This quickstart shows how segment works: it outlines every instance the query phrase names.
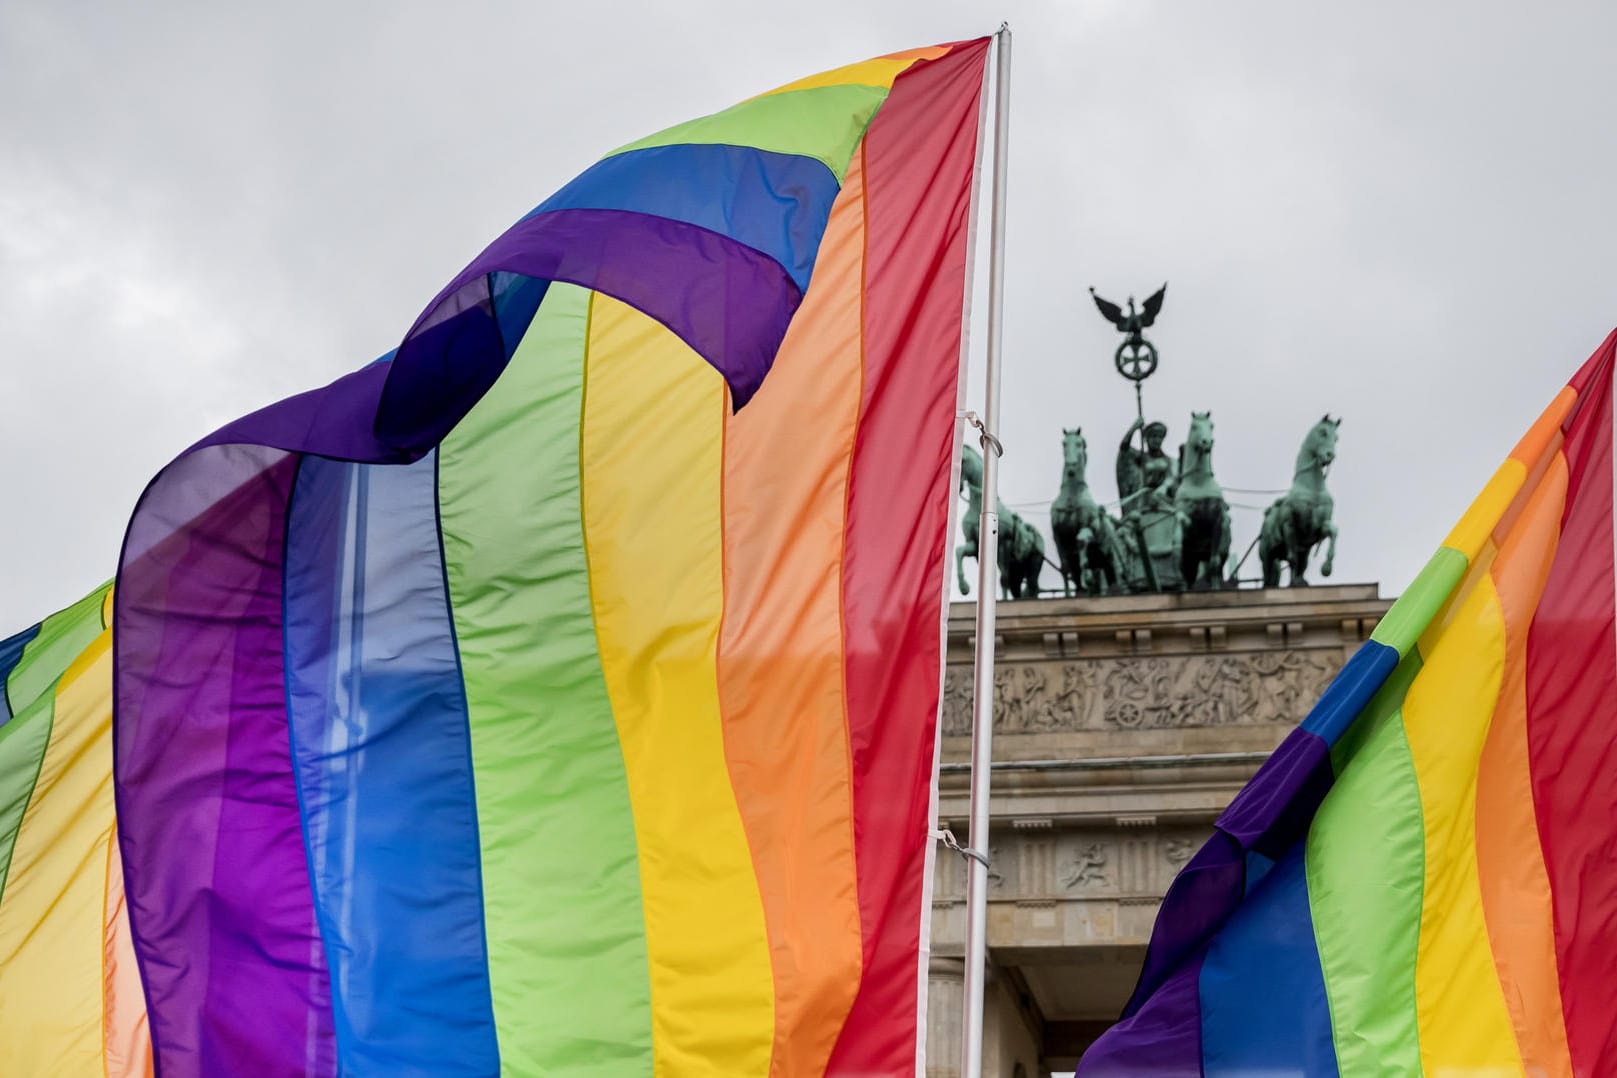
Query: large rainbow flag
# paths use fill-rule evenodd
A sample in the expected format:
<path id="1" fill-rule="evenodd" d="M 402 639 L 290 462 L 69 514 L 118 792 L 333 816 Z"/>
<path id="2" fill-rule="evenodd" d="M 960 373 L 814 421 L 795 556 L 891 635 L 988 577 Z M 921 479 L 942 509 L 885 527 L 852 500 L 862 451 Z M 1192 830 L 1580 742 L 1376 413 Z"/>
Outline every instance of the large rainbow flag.
<path id="1" fill-rule="evenodd" d="M 0 1074 L 325 1075 L 902 1075 L 921 1068 L 937 713 L 970 225 L 988 39 L 891 55 L 800 81 L 613 152 L 504 233 L 444 288 L 393 353 L 343 379 L 236 421 L 181 455 L 150 483 L 129 526 L 115 585 L 0 646 L 7 705 L 0 734 Z"/>
<path id="2" fill-rule="evenodd" d="M 1614 631 L 1613 398 L 1614 332 L 1515 448 L 1427 566 L 1311 711 L 1220 818 L 1212 839 L 1180 872 L 1164 901 L 1136 991 L 1121 1020 L 1085 1054 L 1079 1077 L 1256 1075 L 1603 1076 L 1617 1074 L 1617 635 Z"/>

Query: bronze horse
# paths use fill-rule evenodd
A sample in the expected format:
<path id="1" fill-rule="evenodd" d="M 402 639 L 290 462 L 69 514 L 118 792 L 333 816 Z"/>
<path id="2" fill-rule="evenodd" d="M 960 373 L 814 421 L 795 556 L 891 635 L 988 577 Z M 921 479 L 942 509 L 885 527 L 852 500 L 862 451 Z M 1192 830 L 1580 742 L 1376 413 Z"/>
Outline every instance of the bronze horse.
<path id="1" fill-rule="evenodd" d="M 1231 542 L 1230 511 L 1221 487 L 1214 478 L 1212 465 L 1213 427 L 1209 412 L 1193 412 L 1187 437 L 1179 452 L 1179 480 L 1174 496 L 1175 511 L 1179 519 L 1179 570 L 1186 590 L 1201 587 L 1222 588 L 1225 584 L 1224 567 L 1228 559 Z"/>
<path id="2" fill-rule="evenodd" d="M 1266 510 L 1259 539 L 1259 551 L 1265 587 L 1278 587 L 1282 562 L 1289 566 L 1291 586 L 1307 585 L 1305 574 L 1314 548 L 1323 541 L 1328 543 L 1321 571 L 1325 577 L 1331 576 L 1338 530 L 1333 520 L 1334 501 L 1326 487 L 1327 472 L 1334 459 L 1340 418 L 1332 420 L 1327 413 L 1308 433 L 1297 456 L 1293 480 L 1289 491 Z"/>
<path id="3" fill-rule="evenodd" d="M 1050 508 L 1050 524 L 1066 594 L 1109 592 L 1116 589 L 1123 556 L 1113 519 L 1094 500 L 1087 483 L 1087 443 L 1079 428 L 1063 431 L 1064 468 L 1060 492 Z"/>
<path id="4" fill-rule="evenodd" d="M 1039 590 L 1039 578 L 1045 559 L 1043 538 L 1036 528 L 1008 509 L 1000 502 L 998 507 L 999 527 L 997 542 L 997 559 L 1002 596 L 1009 599 L 1036 598 Z M 979 536 L 983 498 L 983 462 L 979 453 L 968 445 L 962 445 L 961 489 L 969 498 L 968 509 L 962 518 L 963 544 L 957 549 L 957 582 L 961 594 L 970 595 L 970 585 L 964 571 L 964 562 L 967 557 L 975 559 L 979 556 Z"/>

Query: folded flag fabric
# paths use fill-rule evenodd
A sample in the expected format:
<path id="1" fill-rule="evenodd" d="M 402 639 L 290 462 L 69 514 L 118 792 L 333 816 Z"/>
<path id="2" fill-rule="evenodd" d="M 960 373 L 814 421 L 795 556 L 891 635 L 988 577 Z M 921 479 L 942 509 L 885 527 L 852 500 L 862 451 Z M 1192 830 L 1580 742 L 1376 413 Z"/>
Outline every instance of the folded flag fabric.
<path id="1" fill-rule="evenodd" d="M 0 1075 L 106 1074 L 109 1078 L 135 1078 L 152 1074 L 143 992 L 133 952 L 115 833 L 112 765 L 111 584 L 0 644 Z"/>
<path id="2" fill-rule="evenodd" d="M 1082 1059 L 1080 1078 L 1126 1075 L 1482 1075 L 1589 1076 L 1617 1074 L 1617 687 L 1617 637 L 1614 633 L 1613 396 L 1614 332 L 1516 446 L 1446 541 L 1312 710 L 1220 817 L 1213 838 L 1182 870 L 1164 900 L 1137 989 L 1120 1021 Z"/>
<path id="3" fill-rule="evenodd" d="M 500 236 L 430 304 L 396 350 L 345 378 L 238 420 L 186 451 L 150 483 L 129 524 L 115 587 L 3 644 L 15 713 L 0 730 L 0 834 L 10 866 L 0 904 L 0 1072 L 195 1075 L 893 1075 L 920 1069 L 946 553 L 970 232 L 987 38 L 886 56 L 806 79 L 614 151 Z"/>

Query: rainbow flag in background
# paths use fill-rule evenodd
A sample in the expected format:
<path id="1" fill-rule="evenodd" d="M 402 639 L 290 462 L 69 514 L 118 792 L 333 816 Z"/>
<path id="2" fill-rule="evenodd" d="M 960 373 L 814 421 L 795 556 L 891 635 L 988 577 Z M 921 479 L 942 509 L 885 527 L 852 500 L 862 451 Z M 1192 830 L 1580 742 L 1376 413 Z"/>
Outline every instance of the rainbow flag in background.
<path id="1" fill-rule="evenodd" d="M 0 1074 L 11 1076 L 103 1074 L 112 1078 L 151 1075 L 151 1057 L 142 987 L 133 949 L 114 828 L 111 721 L 111 584 L 0 644 Z"/>
<path id="2" fill-rule="evenodd" d="M 392 354 L 336 382 L 238 420 L 182 454 L 147 487 L 129 526 L 116 584 L 0 647 L 12 714 L 0 733 L 0 1021 L 0 1074 L 215 1075 L 897 1075 L 921 1070 L 937 714 L 968 241 L 988 38 L 887 56 L 806 79 L 613 152 L 508 230 L 443 290 Z"/>
<path id="3" fill-rule="evenodd" d="M 1213 838 L 1181 871 L 1163 903 L 1137 989 L 1121 1020 L 1085 1054 L 1079 1078 L 1127 1075 L 1468 1075 L 1603 1076 L 1617 1074 L 1617 634 L 1614 630 L 1613 397 L 1614 332 L 1527 433 L 1426 567 L 1313 709 L 1218 820 Z"/>

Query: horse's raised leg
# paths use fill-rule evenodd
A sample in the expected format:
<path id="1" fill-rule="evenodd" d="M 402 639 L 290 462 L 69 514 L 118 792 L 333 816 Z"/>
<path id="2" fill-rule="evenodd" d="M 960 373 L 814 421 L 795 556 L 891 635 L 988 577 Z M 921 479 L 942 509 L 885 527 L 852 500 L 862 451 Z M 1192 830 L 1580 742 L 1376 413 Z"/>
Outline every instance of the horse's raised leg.
<path id="1" fill-rule="evenodd" d="M 970 586 L 964 571 L 964 561 L 969 556 L 976 559 L 977 553 L 974 544 L 966 544 L 957 549 L 957 582 L 962 595 L 970 595 Z"/>
<path id="2" fill-rule="evenodd" d="M 1327 549 L 1324 561 L 1321 567 L 1322 576 L 1328 577 L 1332 574 L 1338 529 L 1334 522 L 1327 525 Z"/>

